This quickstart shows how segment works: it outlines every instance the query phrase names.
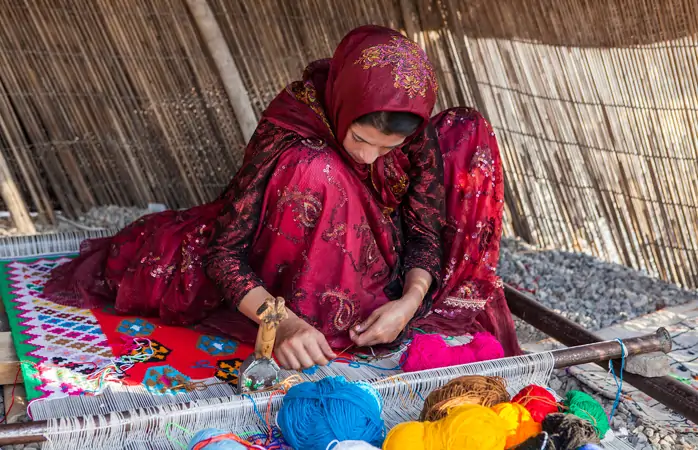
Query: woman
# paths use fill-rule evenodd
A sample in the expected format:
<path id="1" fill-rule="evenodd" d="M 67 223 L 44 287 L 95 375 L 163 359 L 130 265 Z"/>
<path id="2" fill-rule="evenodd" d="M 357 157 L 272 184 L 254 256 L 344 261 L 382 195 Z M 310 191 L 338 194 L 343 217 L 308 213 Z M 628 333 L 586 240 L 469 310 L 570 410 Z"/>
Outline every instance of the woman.
<path id="1" fill-rule="evenodd" d="M 109 302 L 121 314 L 158 315 L 167 323 L 208 328 L 248 342 L 256 336 L 255 310 L 270 295 L 285 297 L 290 312 L 278 331 L 275 355 L 283 366 L 296 369 L 326 363 L 336 355 L 332 350 L 392 343 L 409 325 L 450 335 L 485 330 L 497 336 L 508 355 L 520 354 L 511 317 L 496 273 L 503 206 L 502 167 L 495 137 L 488 123 L 474 110 L 457 108 L 429 118 L 435 103 L 437 84 L 432 66 L 421 48 L 395 31 L 368 25 L 346 35 L 331 60 L 314 61 L 306 70 L 302 80 L 291 84 L 271 102 L 247 148 L 243 165 L 223 195 L 211 203 L 180 212 L 170 211 L 141 218 L 112 238 L 86 241 L 77 259 L 55 270 L 44 292 L 50 300 L 74 306 L 93 307 Z"/>

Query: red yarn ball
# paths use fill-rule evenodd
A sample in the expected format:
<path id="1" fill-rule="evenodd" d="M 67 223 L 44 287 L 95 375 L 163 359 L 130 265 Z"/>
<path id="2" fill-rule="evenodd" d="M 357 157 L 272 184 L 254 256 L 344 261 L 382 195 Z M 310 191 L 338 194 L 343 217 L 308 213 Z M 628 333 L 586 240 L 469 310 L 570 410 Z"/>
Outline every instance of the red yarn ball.
<path id="1" fill-rule="evenodd" d="M 540 386 L 534 385 L 528 385 L 512 398 L 512 403 L 519 403 L 529 411 L 534 421 L 541 423 L 545 417 L 549 414 L 558 412 L 558 407 L 554 396 L 546 389 Z"/>

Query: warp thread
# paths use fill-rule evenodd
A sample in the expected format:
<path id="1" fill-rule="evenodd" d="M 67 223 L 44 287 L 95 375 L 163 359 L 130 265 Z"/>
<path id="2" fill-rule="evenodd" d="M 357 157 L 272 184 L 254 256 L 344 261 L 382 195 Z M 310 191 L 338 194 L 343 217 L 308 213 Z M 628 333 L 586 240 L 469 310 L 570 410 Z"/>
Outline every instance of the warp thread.
<path id="1" fill-rule="evenodd" d="M 581 391 L 573 390 L 567 392 L 564 404 L 568 409 L 567 413 L 572 414 L 586 420 L 593 425 L 599 438 L 602 440 L 610 428 L 609 420 L 601 404 L 588 394 Z"/>
<path id="2" fill-rule="evenodd" d="M 488 407 L 493 406 L 499 403 L 508 402 L 510 398 L 506 388 L 505 380 L 500 377 L 490 377 L 475 375 L 455 378 L 442 387 L 431 392 L 427 397 L 420 415 L 419 421 L 435 421 L 446 416 L 450 410 L 461 405 L 472 404 Z"/>
<path id="3" fill-rule="evenodd" d="M 295 448 L 307 450 L 326 450 L 331 441 L 361 440 L 380 447 L 385 436 L 384 425 L 381 415 L 383 403 L 379 393 L 375 388 L 365 382 L 349 382 L 342 377 L 328 377 L 315 382 L 307 382 L 291 387 L 285 396 L 277 417 L 277 422 L 288 443 Z"/>
<path id="4" fill-rule="evenodd" d="M 411 372 L 459 365 L 500 358 L 504 356 L 503 348 L 497 339 L 489 333 L 481 332 L 475 334 L 469 343 L 456 346 L 449 345 L 440 334 L 422 334 L 416 335 L 408 347 L 404 355 L 404 363 L 402 368 L 406 372 Z"/>
<path id="5" fill-rule="evenodd" d="M 528 385 L 512 398 L 512 403 L 518 403 L 525 407 L 529 412 L 534 421 L 541 423 L 548 414 L 554 413 L 558 412 L 558 404 L 553 394 L 543 387 L 535 385 Z"/>
<path id="6" fill-rule="evenodd" d="M 399 424 L 389 432 L 383 446 L 383 450 L 425 450 L 429 449 L 452 450 L 501 450 L 505 448 L 507 436 L 507 425 L 492 409 L 478 405 L 462 405 L 452 410 L 446 417 L 434 422 L 406 422 Z"/>
<path id="7" fill-rule="evenodd" d="M 520 404 L 506 402 L 495 405 L 491 408 L 506 424 L 507 430 L 506 449 L 512 448 L 522 443 L 528 439 L 539 434 L 542 430 L 542 426 L 533 420 L 527 409 Z"/>

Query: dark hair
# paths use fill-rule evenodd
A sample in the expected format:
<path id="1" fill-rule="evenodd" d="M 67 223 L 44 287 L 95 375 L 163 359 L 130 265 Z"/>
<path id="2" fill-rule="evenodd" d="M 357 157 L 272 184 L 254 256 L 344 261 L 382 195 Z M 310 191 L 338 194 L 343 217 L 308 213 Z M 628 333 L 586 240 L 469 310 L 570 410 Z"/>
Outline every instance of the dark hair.
<path id="1" fill-rule="evenodd" d="M 370 125 L 387 135 L 396 134 L 404 136 L 409 136 L 415 132 L 424 121 L 421 117 L 413 113 L 405 112 L 377 111 L 359 117 L 355 122 L 364 125 Z"/>

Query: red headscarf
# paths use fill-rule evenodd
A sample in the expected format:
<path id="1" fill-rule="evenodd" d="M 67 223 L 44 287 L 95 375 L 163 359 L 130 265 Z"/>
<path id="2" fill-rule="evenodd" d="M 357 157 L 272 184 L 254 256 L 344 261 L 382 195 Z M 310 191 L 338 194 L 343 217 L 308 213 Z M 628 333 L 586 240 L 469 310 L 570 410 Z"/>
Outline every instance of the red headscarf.
<path id="1" fill-rule="evenodd" d="M 407 144 L 422 133 L 428 122 L 436 100 L 437 82 L 433 68 L 423 50 L 415 43 L 396 31 L 384 27 L 368 25 L 360 27 L 347 34 L 337 48 L 332 59 L 315 61 L 306 68 L 302 80 L 293 83 L 271 102 L 263 116 L 271 122 L 305 137 L 321 139 L 339 149 L 352 122 L 366 114 L 379 111 L 410 112 L 423 118 L 423 126 L 406 140 Z M 360 174 L 366 172 L 367 168 L 348 159 Z"/>

